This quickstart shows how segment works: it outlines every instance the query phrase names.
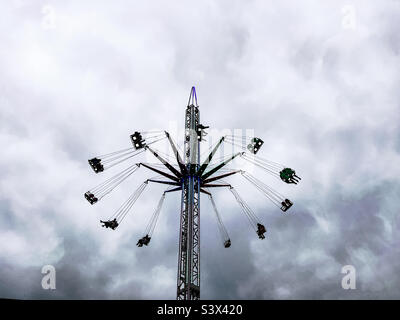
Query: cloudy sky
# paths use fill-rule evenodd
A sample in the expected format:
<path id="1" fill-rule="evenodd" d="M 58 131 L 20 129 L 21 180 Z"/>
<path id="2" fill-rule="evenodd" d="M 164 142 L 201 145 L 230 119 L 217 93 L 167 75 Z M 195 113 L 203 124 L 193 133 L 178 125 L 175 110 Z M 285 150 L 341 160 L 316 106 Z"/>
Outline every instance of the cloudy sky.
<path id="1" fill-rule="evenodd" d="M 230 180 L 268 228 L 267 239 L 259 240 L 227 189 L 215 192 L 215 200 L 232 240 L 232 248 L 223 249 L 208 199 L 202 197 L 201 258 L 201 295 L 203 299 L 357 299 L 400 298 L 400 217 L 400 168 L 400 1 L 255 1 L 40 1 L 16 0 L 1 2 L 0 38 L 0 298 L 67 299 L 175 299 L 180 194 L 168 195 L 150 247 L 138 248 L 136 244 L 163 190 L 162 186 L 149 186 L 120 227 L 114 232 L 100 227 L 99 219 L 108 217 L 150 173 L 141 169 L 96 205 L 90 206 L 82 196 L 85 191 L 117 172 L 118 168 L 97 175 L 88 167 L 87 158 L 131 146 L 129 136 L 134 130 L 166 129 L 179 134 L 174 138 L 181 143 L 184 112 L 191 86 L 196 85 L 202 122 L 218 131 L 231 128 L 252 130 L 266 141 L 259 156 L 292 166 L 304 180 L 297 186 L 285 184 L 258 170 L 258 177 L 291 199 L 295 204 L 285 215 L 239 176 Z M 341 268 L 352 264 L 356 269 L 356 290 L 343 290 Z M 42 290 L 43 265 L 53 265 L 56 270 L 56 290 Z M 240 158 L 230 166 L 239 169 L 245 164 Z"/>

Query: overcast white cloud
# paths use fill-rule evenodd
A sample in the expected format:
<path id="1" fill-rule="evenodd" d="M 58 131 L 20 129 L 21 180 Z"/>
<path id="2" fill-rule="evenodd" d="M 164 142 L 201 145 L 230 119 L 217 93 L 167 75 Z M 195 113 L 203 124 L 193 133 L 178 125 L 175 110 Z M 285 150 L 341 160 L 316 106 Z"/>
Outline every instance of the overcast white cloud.
<path id="1" fill-rule="evenodd" d="M 227 190 L 219 190 L 214 197 L 233 241 L 230 249 L 223 248 L 206 197 L 202 204 L 201 253 L 202 299 L 317 299 L 400 298 L 399 226 L 400 94 L 400 1 L 224 1 L 1 1 L 0 38 L 0 298 L 175 299 L 179 217 L 179 194 L 168 195 L 151 246 L 138 249 L 135 245 L 156 205 L 163 188 L 150 185 L 124 222 L 115 232 L 102 229 L 97 221 L 113 212 L 145 178 L 149 172 L 141 170 L 98 204 L 89 206 L 82 194 L 105 178 L 94 174 L 86 163 L 89 157 L 130 146 L 129 135 L 136 130 L 182 128 L 185 107 L 191 86 L 196 85 L 203 123 L 217 129 L 250 129 L 265 140 L 260 156 L 294 167 L 303 179 L 299 186 L 287 185 L 260 171 L 259 178 L 293 200 L 293 206 L 286 216 L 240 177 L 230 179 L 268 228 L 267 240 L 259 241 Z M 57 290 L 47 292 L 41 288 L 41 267 L 49 263 L 57 269 Z M 341 289 L 341 267 L 349 263 L 357 268 L 357 290 Z M 241 167 L 244 161 L 239 160 L 230 167 Z M 182 134 L 174 138 L 181 142 Z"/>

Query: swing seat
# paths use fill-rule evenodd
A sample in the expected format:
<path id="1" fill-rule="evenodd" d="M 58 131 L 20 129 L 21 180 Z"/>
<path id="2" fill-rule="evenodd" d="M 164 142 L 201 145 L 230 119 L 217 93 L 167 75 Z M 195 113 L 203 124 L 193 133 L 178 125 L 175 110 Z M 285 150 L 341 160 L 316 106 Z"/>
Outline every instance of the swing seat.
<path id="1" fill-rule="evenodd" d="M 285 168 L 279 173 L 280 175 L 281 180 L 289 184 L 297 184 L 301 178 L 297 176 L 295 171 L 293 169 L 289 168 Z"/>
<path id="2" fill-rule="evenodd" d="M 91 167 L 94 171 L 96 173 L 102 172 L 104 171 L 104 167 L 101 163 L 101 159 L 95 158 L 88 160 L 88 162 Z"/>
<path id="3" fill-rule="evenodd" d="M 266 229 L 265 226 L 259 223 L 257 223 L 257 235 L 258 235 L 260 239 L 265 239 L 264 233 L 266 233 Z"/>
<path id="4" fill-rule="evenodd" d="M 251 140 L 251 141 L 247 148 L 251 153 L 256 154 L 264 143 L 260 138 L 256 138 L 256 137 L 252 139 Z"/>
<path id="5" fill-rule="evenodd" d="M 130 136 L 134 149 L 137 150 L 141 149 L 145 147 L 145 141 L 140 133 L 141 132 L 133 132 L 135 133 Z"/>
<path id="6" fill-rule="evenodd" d="M 116 219 L 116 218 L 112 220 L 104 221 L 100 220 L 100 223 L 102 223 L 102 227 L 111 228 L 113 230 L 115 230 L 118 226 L 119 225 Z"/>
<path id="7" fill-rule="evenodd" d="M 93 194 L 89 191 L 84 194 L 85 199 L 92 205 L 98 201 L 98 198 L 95 197 L 94 194 Z"/>
<path id="8" fill-rule="evenodd" d="M 138 247 L 142 247 L 144 245 L 146 245 L 146 247 L 149 243 L 151 239 L 152 238 L 147 235 L 143 237 L 144 238 L 139 239 L 137 245 Z"/>
<path id="9" fill-rule="evenodd" d="M 293 205 L 293 201 L 292 203 L 289 199 L 285 199 L 282 203 L 281 201 L 281 206 L 282 204 L 281 209 L 284 213 L 285 212 Z"/>

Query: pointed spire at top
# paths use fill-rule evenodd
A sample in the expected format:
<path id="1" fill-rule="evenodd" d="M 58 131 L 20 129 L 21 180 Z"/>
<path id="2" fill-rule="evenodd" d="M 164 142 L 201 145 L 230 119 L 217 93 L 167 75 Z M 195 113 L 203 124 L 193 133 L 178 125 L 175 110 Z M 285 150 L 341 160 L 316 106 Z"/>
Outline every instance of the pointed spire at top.
<path id="1" fill-rule="evenodd" d="M 195 87 L 193 86 L 191 89 L 190 95 L 188 103 L 188 106 L 193 105 L 198 106 L 197 102 L 197 98 L 196 91 Z"/>

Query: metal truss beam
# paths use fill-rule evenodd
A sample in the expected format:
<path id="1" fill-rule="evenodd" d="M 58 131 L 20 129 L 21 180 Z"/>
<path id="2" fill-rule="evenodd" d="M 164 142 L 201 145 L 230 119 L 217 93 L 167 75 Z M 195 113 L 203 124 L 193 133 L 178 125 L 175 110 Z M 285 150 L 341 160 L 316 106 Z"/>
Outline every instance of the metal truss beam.
<path id="1" fill-rule="evenodd" d="M 170 135 L 166 130 L 165 133 L 168 139 L 175 156 L 178 164 L 181 170 L 181 173 L 185 174 L 187 173 L 187 169 L 184 164 L 182 159 L 173 141 L 170 136 Z"/>
<path id="2" fill-rule="evenodd" d="M 211 161 L 217 150 L 224 140 L 225 138 L 226 137 L 222 137 L 214 148 L 208 156 L 206 160 L 203 163 L 197 173 L 198 176 L 201 176 L 207 167 L 208 165 Z"/>
<path id="3" fill-rule="evenodd" d="M 178 186 L 179 186 L 181 185 L 177 182 L 164 181 L 152 179 L 148 179 L 147 181 L 155 183 L 164 184 Z"/>
<path id="4" fill-rule="evenodd" d="M 142 165 L 147 168 L 164 176 L 174 181 L 180 182 L 178 181 L 180 180 L 176 177 L 162 171 L 152 167 L 144 163 L 139 163 L 139 166 Z"/>
<path id="5" fill-rule="evenodd" d="M 149 150 L 153 155 L 173 173 L 176 177 L 180 178 L 182 177 L 181 173 L 177 170 L 162 157 L 155 151 L 151 148 L 149 146 L 145 146 L 145 149 Z"/>
<path id="6" fill-rule="evenodd" d="M 173 192 L 182 190 L 182 187 L 178 187 L 173 189 L 167 190 L 163 193 Z"/>
<path id="7" fill-rule="evenodd" d="M 207 188 L 222 187 L 231 187 L 231 185 L 229 184 L 206 184 L 208 185 L 204 185 L 201 187 Z"/>
<path id="8" fill-rule="evenodd" d="M 203 179 L 202 185 L 206 184 L 210 182 L 216 181 L 217 180 L 222 179 L 224 178 L 240 172 L 241 172 L 241 170 L 237 170 L 235 171 L 218 176 L 204 180 Z"/>
<path id="9" fill-rule="evenodd" d="M 200 191 L 202 193 L 206 194 L 210 196 L 211 196 L 213 195 L 209 192 L 201 188 Z"/>
<path id="10" fill-rule="evenodd" d="M 224 161 L 217 166 L 206 173 L 201 177 L 202 179 L 203 180 L 204 180 L 219 170 L 227 164 L 238 156 L 242 154 L 243 153 L 239 152 L 237 153 L 229 158 L 229 159 Z"/>

